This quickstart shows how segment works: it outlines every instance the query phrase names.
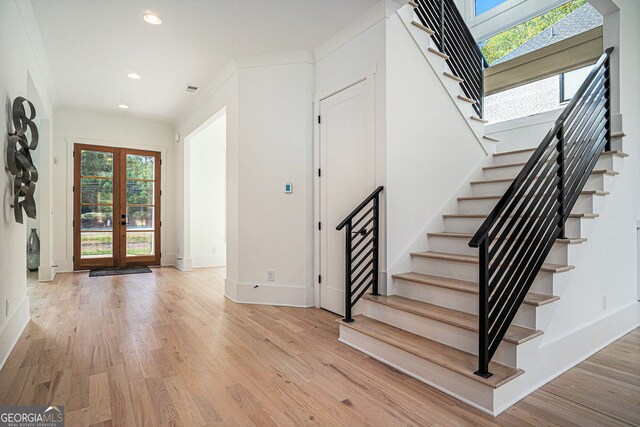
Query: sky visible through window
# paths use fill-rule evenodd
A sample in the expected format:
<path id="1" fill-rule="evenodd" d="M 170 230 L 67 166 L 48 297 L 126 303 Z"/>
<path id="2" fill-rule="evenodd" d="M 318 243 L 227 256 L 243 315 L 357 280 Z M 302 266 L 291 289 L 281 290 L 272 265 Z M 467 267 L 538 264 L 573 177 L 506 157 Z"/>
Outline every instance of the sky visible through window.
<path id="1" fill-rule="evenodd" d="M 475 5 L 475 15 L 478 16 L 487 11 L 499 5 L 500 4 L 505 2 L 507 0 L 476 0 Z"/>

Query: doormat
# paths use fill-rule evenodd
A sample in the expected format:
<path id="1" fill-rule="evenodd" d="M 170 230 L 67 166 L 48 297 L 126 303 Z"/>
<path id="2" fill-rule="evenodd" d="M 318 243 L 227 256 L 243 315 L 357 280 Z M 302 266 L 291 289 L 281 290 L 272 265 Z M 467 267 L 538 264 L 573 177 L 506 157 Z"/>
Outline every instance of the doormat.
<path id="1" fill-rule="evenodd" d="M 119 275 L 136 274 L 148 273 L 152 273 L 152 271 L 149 267 L 143 266 L 138 266 L 134 267 L 114 268 L 107 268 L 91 269 L 88 277 L 99 277 Z"/>

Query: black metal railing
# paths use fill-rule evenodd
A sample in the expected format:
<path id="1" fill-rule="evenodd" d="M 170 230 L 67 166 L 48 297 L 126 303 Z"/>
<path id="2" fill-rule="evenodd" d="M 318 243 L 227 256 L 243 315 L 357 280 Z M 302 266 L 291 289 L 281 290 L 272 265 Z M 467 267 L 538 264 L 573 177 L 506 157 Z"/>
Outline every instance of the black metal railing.
<path id="1" fill-rule="evenodd" d="M 352 308 L 370 287 L 372 295 L 378 295 L 379 223 L 379 198 L 384 186 L 379 186 L 335 228 L 339 231 L 345 228 L 345 315 L 343 321 L 352 322 Z"/>
<path id="2" fill-rule="evenodd" d="M 413 0 L 418 7 L 414 9 L 422 24 L 434 31 L 433 40 L 438 49 L 450 58 L 446 61 L 454 74 L 464 80 L 461 84 L 465 96 L 475 101 L 474 108 L 479 117 L 483 118 L 484 92 L 484 69 L 488 67 L 487 62 L 453 0 Z"/>
<path id="3" fill-rule="evenodd" d="M 603 150 L 609 150 L 611 129 L 609 59 L 613 48 L 608 48 L 594 66 L 586 79 L 539 146 L 471 240 L 469 246 L 479 248 L 479 368 L 476 374 L 485 377 L 490 376 L 489 363 L 541 268 L 556 239 L 565 237 L 565 222 Z"/>

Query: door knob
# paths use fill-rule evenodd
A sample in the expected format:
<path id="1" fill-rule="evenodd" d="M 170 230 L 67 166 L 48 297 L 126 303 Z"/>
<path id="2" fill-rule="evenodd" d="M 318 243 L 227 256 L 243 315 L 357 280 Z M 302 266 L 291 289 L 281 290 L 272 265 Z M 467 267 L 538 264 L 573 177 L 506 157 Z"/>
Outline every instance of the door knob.
<path id="1" fill-rule="evenodd" d="M 367 230 L 366 228 L 362 228 L 361 230 L 357 231 L 352 231 L 352 234 L 359 234 L 364 236 L 365 234 L 366 236 Z"/>

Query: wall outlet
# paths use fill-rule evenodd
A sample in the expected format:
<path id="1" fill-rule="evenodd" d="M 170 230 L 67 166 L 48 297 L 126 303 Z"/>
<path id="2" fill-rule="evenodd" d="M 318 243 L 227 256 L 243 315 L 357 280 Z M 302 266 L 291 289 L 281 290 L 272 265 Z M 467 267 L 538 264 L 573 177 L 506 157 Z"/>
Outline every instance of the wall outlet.
<path id="1" fill-rule="evenodd" d="M 607 310 L 607 296 L 603 296 L 602 299 L 602 310 L 605 311 Z"/>
<path id="2" fill-rule="evenodd" d="M 275 279 L 275 272 L 273 271 L 268 271 L 267 274 L 267 280 L 273 282 Z"/>
<path id="3" fill-rule="evenodd" d="M 216 254 L 217 249 L 216 248 L 214 245 L 212 248 L 212 254 Z"/>

